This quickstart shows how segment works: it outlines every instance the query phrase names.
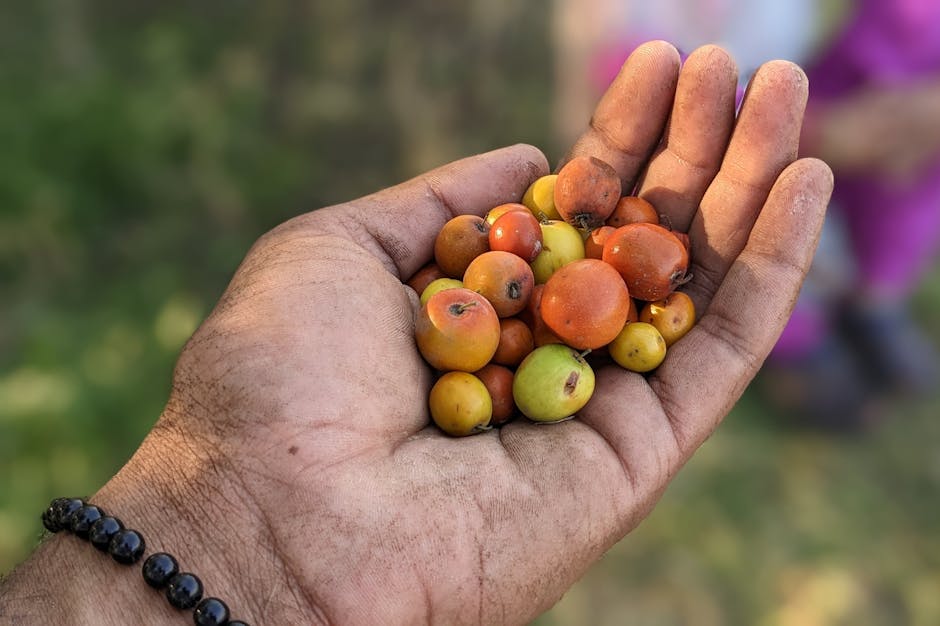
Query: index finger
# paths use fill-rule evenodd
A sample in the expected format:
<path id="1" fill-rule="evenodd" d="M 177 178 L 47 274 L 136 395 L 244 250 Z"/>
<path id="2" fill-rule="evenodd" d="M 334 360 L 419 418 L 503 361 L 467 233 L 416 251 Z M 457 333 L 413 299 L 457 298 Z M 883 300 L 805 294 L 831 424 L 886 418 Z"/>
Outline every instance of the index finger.
<path id="1" fill-rule="evenodd" d="M 587 130 L 581 135 L 560 165 L 577 156 L 592 156 L 611 164 L 620 176 L 623 193 L 630 194 L 643 167 L 659 143 L 674 99 L 680 64 L 679 54 L 671 44 L 663 41 L 653 41 L 640 46 L 633 51 L 597 105 Z"/>

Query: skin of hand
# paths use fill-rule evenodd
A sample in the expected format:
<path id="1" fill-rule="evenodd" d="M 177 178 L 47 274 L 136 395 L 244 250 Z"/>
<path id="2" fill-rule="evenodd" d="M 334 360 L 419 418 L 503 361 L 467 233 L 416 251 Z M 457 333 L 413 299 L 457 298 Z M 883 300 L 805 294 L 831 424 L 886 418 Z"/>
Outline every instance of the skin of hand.
<path id="1" fill-rule="evenodd" d="M 795 159 L 808 86 L 802 70 L 786 62 L 770 62 L 756 73 L 738 118 L 733 110 L 737 69 L 727 53 L 713 46 L 695 51 L 681 67 L 676 50 L 664 42 L 649 42 L 635 51 L 599 104 L 589 126 L 568 155 L 592 154 L 616 166 L 625 186 L 654 202 L 675 228 L 691 233 L 694 278 L 687 286 L 701 318 L 649 378 L 613 366 L 597 372 L 596 394 L 577 419 L 545 427 L 522 421 L 462 440 L 447 437 L 430 424 L 426 401 L 433 375 L 414 347 L 413 324 L 417 295 L 402 283 L 430 259 L 438 229 L 454 214 L 482 213 L 502 202 L 517 201 L 531 182 L 550 169 L 540 151 L 522 144 L 464 159 L 359 200 L 301 215 L 266 234 L 252 247 L 214 310 L 181 352 L 167 408 L 138 451 L 92 500 L 144 533 L 151 551 L 166 550 L 203 579 L 207 593 L 227 600 L 235 616 L 254 623 L 441 624 L 522 624 L 548 609 L 600 556 L 646 517 L 674 475 L 726 415 L 762 363 L 785 324 L 813 255 L 832 183 L 829 167 L 816 159 Z M 95 623 L 188 619 L 132 574 L 73 537 L 55 535 L 11 575 L 0 592 L 0 615 Z"/>

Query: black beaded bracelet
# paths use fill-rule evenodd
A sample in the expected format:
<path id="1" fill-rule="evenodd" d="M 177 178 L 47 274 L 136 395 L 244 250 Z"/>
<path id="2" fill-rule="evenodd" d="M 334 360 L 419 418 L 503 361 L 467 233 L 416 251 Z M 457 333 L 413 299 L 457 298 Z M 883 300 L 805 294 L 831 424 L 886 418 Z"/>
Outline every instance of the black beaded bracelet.
<path id="1" fill-rule="evenodd" d="M 120 520 L 105 513 L 102 509 L 79 498 L 56 498 L 42 514 L 42 522 L 45 528 L 53 533 L 67 531 L 82 539 L 88 540 L 99 550 L 109 553 L 113 560 L 124 565 L 136 564 L 143 556 L 147 545 L 140 532 L 126 528 Z M 178 561 L 171 555 L 161 551 L 150 555 L 143 563 L 142 574 L 146 583 L 154 589 L 163 590 L 170 604 L 176 608 L 184 610 L 193 609 L 194 623 L 198 626 L 249 626 L 244 621 L 229 619 L 229 609 L 223 601 L 214 597 L 203 597 L 203 584 L 195 574 L 180 571 Z"/>

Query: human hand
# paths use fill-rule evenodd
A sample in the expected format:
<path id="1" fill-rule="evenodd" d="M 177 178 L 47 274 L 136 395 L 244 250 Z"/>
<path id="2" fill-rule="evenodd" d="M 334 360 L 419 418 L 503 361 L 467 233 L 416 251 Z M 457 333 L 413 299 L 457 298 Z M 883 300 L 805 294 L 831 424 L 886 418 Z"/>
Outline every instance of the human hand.
<path id="1" fill-rule="evenodd" d="M 413 324 L 417 295 L 402 283 L 430 259 L 436 231 L 455 213 L 482 213 L 500 203 L 518 200 L 529 183 L 549 169 L 538 150 L 520 145 L 465 159 L 359 200 L 300 216 L 266 234 L 251 249 L 216 308 L 181 352 L 167 409 L 132 459 L 92 500 L 142 529 L 153 550 L 168 550 L 203 577 L 207 589 L 229 601 L 235 613 L 254 623 L 524 623 L 550 607 L 601 555 L 645 517 L 679 468 L 720 422 L 762 363 L 784 325 L 811 260 L 831 187 L 829 168 L 817 160 L 795 160 L 807 85 L 803 73 L 789 63 L 771 63 L 756 73 L 736 124 L 734 114 L 736 72 L 732 59 L 717 47 L 694 51 L 680 71 L 677 51 L 658 41 L 641 47 L 630 57 L 570 155 L 592 154 L 614 165 L 629 191 L 638 180 L 640 193 L 655 203 L 674 228 L 691 233 L 694 278 L 685 287 L 703 316 L 649 378 L 614 367 L 598 371 L 595 395 L 576 420 L 540 427 L 522 420 L 471 438 L 452 439 L 430 425 L 426 402 L 433 375 L 414 347 Z M 66 565 L 63 580 L 87 569 Z"/>
<path id="2" fill-rule="evenodd" d="M 940 108 L 940 81 L 932 79 L 918 83 L 895 86 L 865 87 L 830 102 L 822 102 L 808 109 L 805 132 L 806 152 L 820 157 L 837 170 L 856 175 L 881 175 L 904 185 L 922 173 L 922 168 L 940 154 L 940 129 L 937 113 Z"/>

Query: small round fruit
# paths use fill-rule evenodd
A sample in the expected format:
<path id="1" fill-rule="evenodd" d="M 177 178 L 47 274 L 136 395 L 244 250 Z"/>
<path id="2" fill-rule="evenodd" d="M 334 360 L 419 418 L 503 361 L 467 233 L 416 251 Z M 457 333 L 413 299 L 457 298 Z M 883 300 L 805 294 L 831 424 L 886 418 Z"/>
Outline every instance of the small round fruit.
<path id="1" fill-rule="evenodd" d="M 518 203 L 507 203 L 496 206 L 486 213 L 484 220 L 489 227 L 492 228 L 494 222 L 505 213 L 512 211 L 522 211 L 530 213 L 529 209 L 526 205 Z"/>
<path id="2" fill-rule="evenodd" d="M 420 296 L 431 282 L 439 278 L 447 277 L 434 261 L 425 265 L 421 268 L 405 283 L 412 288 Z"/>
<path id="3" fill-rule="evenodd" d="M 460 279 L 471 261 L 484 252 L 489 251 L 488 231 L 490 230 L 481 216 L 466 214 L 457 216 L 447 221 L 437 235 L 434 246 L 434 260 L 447 277 Z"/>
<path id="4" fill-rule="evenodd" d="M 645 301 L 653 301 L 663 299 L 677 287 L 690 279 L 687 273 L 689 262 L 688 252 L 680 240 L 670 231 L 656 224 L 644 223 L 633 223 L 618 228 L 609 235 L 604 245 L 603 260 L 615 268 L 622 276 L 632 296 Z"/>
<path id="5" fill-rule="evenodd" d="M 637 196 L 623 196 L 618 202 L 610 216 L 606 219 L 606 224 L 610 226 L 617 227 L 632 223 L 648 223 L 659 224 L 659 217 L 655 207 L 645 199 Z"/>
<path id="6" fill-rule="evenodd" d="M 528 304 L 518 316 L 529 328 L 532 334 L 534 346 L 538 347 L 549 344 L 560 344 L 564 342 L 556 335 L 551 330 L 547 325 L 542 318 L 540 307 L 542 295 L 544 291 L 544 284 L 534 286 L 533 292 Z"/>
<path id="7" fill-rule="evenodd" d="M 441 291 L 433 295 L 415 316 L 415 338 L 420 354 L 431 366 L 442 371 L 454 370 L 472 372 L 481 368 L 490 361 L 498 346 L 500 333 L 499 319 L 493 306 L 481 295 L 464 287 Z"/>
<path id="8" fill-rule="evenodd" d="M 671 346 L 689 331 L 695 323 L 695 311 L 693 302 L 687 294 L 677 291 L 670 294 L 661 300 L 647 303 L 639 314 L 639 321 L 649 323 L 656 327 L 662 335 L 667 347 Z"/>
<path id="9" fill-rule="evenodd" d="M 602 226 L 613 211 L 621 196 L 621 182 L 618 174 L 611 165 L 595 157 L 581 156 L 573 159 L 564 165 L 558 173 L 554 191 L 555 206 L 559 214 L 565 221 L 582 230 L 589 231 Z"/>
<path id="10" fill-rule="evenodd" d="M 493 409 L 492 400 L 484 383 L 477 377 L 470 373 L 453 371 L 445 373 L 434 384 L 429 394 L 429 407 L 432 418 L 436 425 L 447 434 L 457 437 L 467 436 L 484 430 L 490 421 Z"/>
<path id="11" fill-rule="evenodd" d="M 520 411 L 531 420 L 541 422 L 559 421 L 573 415 L 587 404 L 593 393 L 595 385 L 595 374 L 580 352 L 561 344 L 552 344 L 537 348 L 524 359 L 517 369 L 513 381 L 513 398 Z"/>
<path id="12" fill-rule="evenodd" d="M 627 318 L 627 322 L 634 322 L 639 321 L 639 311 L 637 305 L 637 300 L 631 297 L 630 302 L 630 306 L 628 312 Z"/>
<path id="13" fill-rule="evenodd" d="M 496 426 L 501 425 L 511 420 L 515 413 L 516 408 L 512 393 L 512 388 L 514 375 L 512 370 L 506 367 L 491 363 L 473 374 L 482 381 L 489 393 L 492 401 L 492 416 L 489 425 Z"/>
<path id="14" fill-rule="evenodd" d="M 510 252 L 522 258 L 528 263 L 534 260 L 542 248 L 542 233 L 539 221 L 527 210 L 525 211 L 509 211 L 495 220 L 489 232 L 489 246 L 491 250 L 496 250 Z"/>
<path id="15" fill-rule="evenodd" d="M 530 298 L 534 284 L 534 276 L 530 266 L 521 257 L 506 251 L 489 251 L 479 256 L 471 262 L 464 275 L 463 286 L 481 294 L 491 303 L 499 317 L 509 317 L 521 312 Z"/>
<path id="16" fill-rule="evenodd" d="M 619 273 L 606 262 L 596 259 L 583 259 L 568 264 L 554 273 L 545 285 L 540 305 L 541 316 L 550 329 L 569 346 L 581 350 L 598 348 L 610 342 L 620 331 L 626 322 L 630 306 L 630 295 Z"/>
<path id="17" fill-rule="evenodd" d="M 530 185 L 524 194 L 522 202 L 540 221 L 551 220 L 558 220 L 562 219 L 555 206 L 554 197 L 554 189 L 557 178 L 557 174 L 550 174 L 539 178 Z"/>
<path id="18" fill-rule="evenodd" d="M 615 231 L 614 226 L 602 226 L 591 231 L 584 241 L 585 247 L 585 258 L 602 259 L 602 256 L 604 243 L 611 233 Z"/>
<path id="19" fill-rule="evenodd" d="M 662 336 L 656 328 L 651 324 L 643 322 L 632 322 L 626 324 L 623 329 L 607 347 L 610 355 L 618 364 L 626 369 L 636 372 L 643 373 L 651 371 L 660 365 L 666 356 L 667 346 Z"/>
<path id="20" fill-rule="evenodd" d="M 687 233 L 673 230 L 672 232 L 683 245 L 686 249 L 687 253 L 691 255 L 691 241 L 689 236 Z"/>
<path id="21" fill-rule="evenodd" d="M 575 260 L 585 258 L 585 251 L 584 242 L 580 232 L 574 227 L 564 221 L 558 220 L 550 220 L 539 225 L 542 231 L 542 250 L 536 258 L 530 263 L 537 284 L 545 283 L 554 271 Z"/>
<path id="22" fill-rule="evenodd" d="M 520 319 L 515 317 L 500 319 L 500 326 L 501 330 L 499 343 L 496 352 L 492 358 L 492 362 L 512 367 L 516 366 L 535 348 L 533 335 L 528 325 Z"/>
<path id="23" fill-rule="evenodd" d="M 427 303 L 431 296 L 440 291 L 447 289 L 464 287 L 462 281 L 456 279 L 444 277 L 431 281 L 420 295 L 419 301 L 422 306 Z"/>

